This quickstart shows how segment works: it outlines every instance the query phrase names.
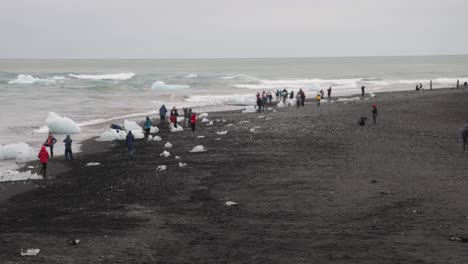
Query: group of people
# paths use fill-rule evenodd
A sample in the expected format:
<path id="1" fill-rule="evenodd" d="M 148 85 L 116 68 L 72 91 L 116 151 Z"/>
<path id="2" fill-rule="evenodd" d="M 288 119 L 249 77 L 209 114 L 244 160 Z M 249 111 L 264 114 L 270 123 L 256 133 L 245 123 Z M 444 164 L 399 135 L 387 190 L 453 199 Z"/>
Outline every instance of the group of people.
<path id="1" fill-rule="evenodd" d="M 46 140 L 41 147 L 41 148 L 38 155 L 39 160 L 42 166 L 39 174 L 43 175 L 44 178 L 48 177 L 47 176 L 47 166 L 50 158 L 54 157 L 54 153 L 53 151 L 55 143 L 56 145 L 57 140 L 53 135 L 50 131 Z M 66 161 L 73 160 L 72 144 L 73 140 L 71 139 L 70 135 L 67 135 L 63 142 L 65 145 L 65 157 Z M 46 148 L 49 147 L 50 155 Z"/>
<path id="2" fill-rule="evenodd" d="M 259 92 L 257 92 L 256 97 L 256 102 L 258 110 L 258 112 L 260 112 L 265 109 L 267 105 L 272 103 L 273 97 L 272 93 L 263 91 L 261 95 Z"/>

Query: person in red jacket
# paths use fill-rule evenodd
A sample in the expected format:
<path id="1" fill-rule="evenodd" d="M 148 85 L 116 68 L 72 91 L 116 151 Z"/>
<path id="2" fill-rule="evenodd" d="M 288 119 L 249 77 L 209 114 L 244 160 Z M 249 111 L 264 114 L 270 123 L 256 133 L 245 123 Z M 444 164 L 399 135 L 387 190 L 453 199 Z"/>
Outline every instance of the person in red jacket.
<path id="1" fill-rule="evenodd" d="M 195 131 L 195 127 L 197 119 L 196 113 L 195 112 L 191 114 L 190 120 L 191 124 L 192 132 Z"/>
<path id="2" fill-rule="evenodd" d="M 48 161 L 50 156 L 46 149 L 46 146 L 43 145 L 41 148 L 40 153 L 39 151 L 38 157 L 42 166 L 41 170 L 39 174 L 42 174 L 45 179 L 46 177 L 46 173 Z"/>

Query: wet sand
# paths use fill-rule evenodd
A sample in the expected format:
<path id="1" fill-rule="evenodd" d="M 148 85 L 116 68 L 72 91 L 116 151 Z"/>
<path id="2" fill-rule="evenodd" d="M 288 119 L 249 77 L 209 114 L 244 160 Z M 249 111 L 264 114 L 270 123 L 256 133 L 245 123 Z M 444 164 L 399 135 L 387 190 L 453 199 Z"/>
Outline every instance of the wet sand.
<path id="1" fill-rule="evenodd" d="M 6 263 L 348 263 L 464 263 L 468 258 L 468 244 L 450 240 L 450 236 L 468 236 L 468 206 L 466 198 L 468 178 L 468 153 L 462 153 L 460 129 L 468 117 L 468 91 L 447 89 L 377 94 L 375 98 L 348 103 L 325 103 L 318 107 L 311 101 L 303 108 L 278 108 L 276 112 L 244 114 L 237 112 L 212 113 L 208 118 L 215 121 L 214 125 L 199 124 L 196 132 L 169 133 L 167 127 L 160 130 L 161 142 L 137 142 L 134 162 L 128 160 L 123 142 L 112 143 L 108 152 L 87 152 L 86 147 L 104 150 L 105 146 L 89 142 L 83 146 L 83 153 L 66 171 L 47 181 L 41 181 L 40 188 L 14 196 L 1 204 L 0 225 L 0 259 Z M 371 119 L 371 103 L 377 104 L 379 111 L 378 124 L 360 127 L 355 124 L 361 114 Z M 42 251 L 35 257 L 20 257 L 20 248 L 38 248 Z M 167 141 L 172 142 L 171 157 L 163 159 L 160 155 Z M 203 153 L 189 153 L 195 145 L 204 145 L 208 151 Z M 70 238 L 80 239 L 82 243 L 73 247 L 65 242 Z M 100 162 L 102 166 L 86 167 L 87 162 Z M 167 165 L 167 171 L 156 171 L 156 166 Z M 179 168 L 176 154 L 187 167 Z M 235 201 L 238 206 L 226 206 L 225 201 Z M 228 131 L 227 135 L 217 135 L 221 131 Z"/>

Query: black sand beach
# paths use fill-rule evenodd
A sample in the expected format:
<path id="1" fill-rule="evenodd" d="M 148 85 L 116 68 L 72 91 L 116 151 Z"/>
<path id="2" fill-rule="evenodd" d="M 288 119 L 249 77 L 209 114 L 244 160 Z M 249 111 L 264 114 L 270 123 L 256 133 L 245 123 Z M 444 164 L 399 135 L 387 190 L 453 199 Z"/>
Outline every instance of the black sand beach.
<path id="1" fill-rule="evenodd" d="M 128 160 L 123 142 L 105 144 L 88 141 L 69 169 L 57 173 L 51 180 L 33 181 L 39 188 L 14 196 L 0 204 L 0 263 L 380 263 L 466 263 L 468 259 L 468 243 L 450 240 L 451 237 L 468 237 L 468 153 L 462 153 L 460 129 L 468 118 L 468 91 L 444 89 L 377 94 L 374 98 L 347 103 L 325 103 L 318 107 L 311 101 L 303 108 L 278 108 L 276 112 L 244 114 L 233 112 L 210 113 L 209 120 L 226 119 L 209 126 L 200 123 L 195 133 L 189 131 L 170 133 L 166 127 L 160 130 L 161 142 L 137 141 L 134 161 Z M 22 257 L 20 249 L 37 248 L 41 250 L 37 256 Z M 371 103 L 379 108 L 378 125 L 372 125 Z M 172 142 L 171 157 L 165 158 L 160 156 L 166 142 Z M 362 114 L 371 119 L 365 127 L 357 126 L 356 121 Z M 195 145 L 204 145 L 208 151 L 203 153 L 189 153 Z M 67 239 L 80 239 L 80 245 L 68 245 Z M 53 169 L 55 163 L 65 164 L 56 158 L 48 165 Z M 87 162 L 100 162 L 100 166 L 86 167 Z M 156 171 L 156 167 L 167 164 L 167 171 Z M 179 168 L 176 154 L 187 167 Z M 226 201 L 235 201 L 237 206 L 226 206 Z M 227 130 L 226 136 L 216 133 Z"/>

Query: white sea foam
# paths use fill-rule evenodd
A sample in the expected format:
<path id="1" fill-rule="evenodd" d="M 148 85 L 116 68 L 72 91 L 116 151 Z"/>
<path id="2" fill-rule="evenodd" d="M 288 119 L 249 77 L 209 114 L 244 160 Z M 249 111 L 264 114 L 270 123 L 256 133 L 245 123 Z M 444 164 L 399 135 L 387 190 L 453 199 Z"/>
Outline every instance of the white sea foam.
<path id="1" fill-rule="evenodd" d="M 65 117 L 63 117 L 53 112 L 49 112 L 49 114 L 45 122 L 50 131 L 55 133 L 64 134 L 68 134 L 79 133 L 82 131 L 81 130 L 78 124 L 73 121 L 72 119 Z"/>
<path id="2" fill-rule="evenodd" d="M 183 77 L 186 78 L 197 78 L 198 76 L 198 74 L 194 73 L 190 73 L 192 74 L 189 74 Z"/>
<path id="3" fill-rule="evenodd" d="M 47 85 L 56 83 L 56 81 L 52 79 L 44 79 L 36 78 L 30 75 L 19 74 L 17 77 L 17 79 L 9 81 L 8 83 L 11 84 L 33 84 L 37 83 L 39 84 L 43 84 Z"/>
<path id="4" fill-rule="evenodd" d="M 95 75 L 75 74 L 69 74 L 69 76 L 78 79 L 93 80 L 97 81 L 102 80 L 128 80 L 134 77 L 135 73 L 130 72 L 128 73 L 106 74 Z"/>
<path id="5" fill-rule="evenodd" d="M 152 90 L 171 90 L 186 89 L 191 87 L 187 85 L 174 85 L 166 84 L 162 81 L 157 81 L 153 83 L 151 87 Z"/>

